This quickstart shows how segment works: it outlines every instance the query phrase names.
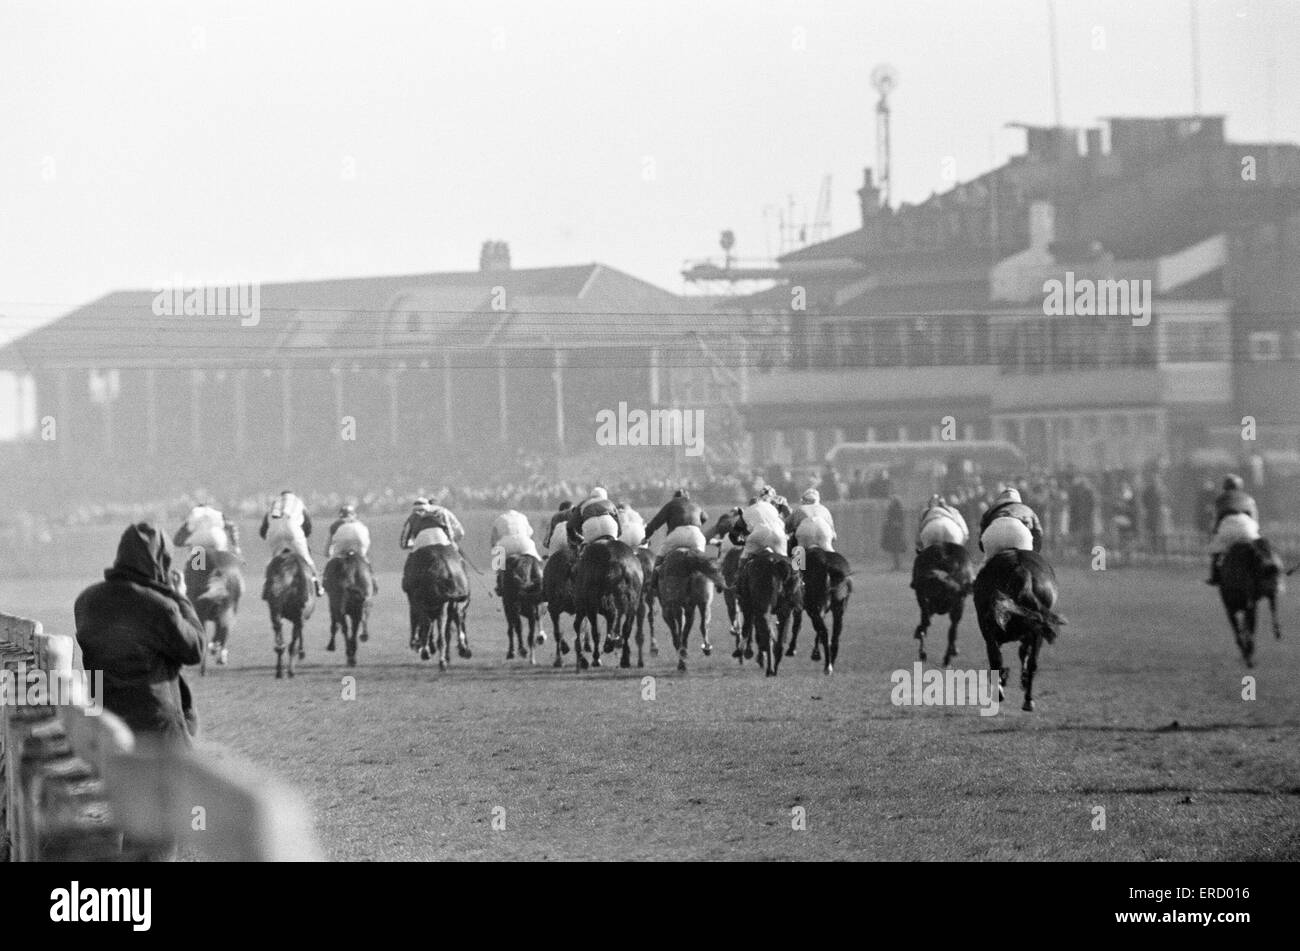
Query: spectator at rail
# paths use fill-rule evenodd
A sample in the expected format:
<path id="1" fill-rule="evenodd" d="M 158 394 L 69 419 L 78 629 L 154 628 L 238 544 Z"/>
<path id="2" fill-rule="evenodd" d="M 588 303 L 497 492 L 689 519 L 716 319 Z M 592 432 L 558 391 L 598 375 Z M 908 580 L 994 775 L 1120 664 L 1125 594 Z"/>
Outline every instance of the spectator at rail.
<path id="1" fill-rule="evenodd" d="M 1171 529 L 1171 512 L 1162 475 L 1158 472 L 1152 472 L 1142 494 L 1145 523 L 1150 549 L 1153 554 L 1164 556 L 1167 552 L 1167 537 Z"/>
<path id="2" fill-rule="evenodd" d="M 891 497 L 893 493 L 893 485 L 888 470 L 882 469 L 872 478 L 867 487 L 867 497 L 874 499 L 886 499 Z"/>
<path id="3" fill-rule="evenodd" d="M 113 566 L 105 571 L 104 580 L 83 590 L 74 603 L 75 631 L 85 669 L 103 671 L 103 707 L 122 718 L 135 733 L 156 736 L 166 743 L 188 748 L 198 726 L 190 692 L 181 673 L 182 666 L 199 663 L 203 652 L 204 628 L 185 592 L 181 573 L 173 568 L 166 537 L 147 521 L 129 526 L 122 534 Z"/>
<path id="4" fill-rule="evenodd" d="M 1077 474 L 1069 490 L 1069 520 L 1070 532 L 1079 546 L 1080 553 L 1086 556 L 1090 554 L 1095 542 L 1096 493 L 1088 479 L 1083 474 Z"/>
<path id="5" fill-rule="evenodd" d="M 891 496 L 882 528 L 881 543 L 882 549 L 891 554 L 895 571 L 901 570 L 901 556 L 907 549 L 907 532 L 905 515 L 901 499 L 897 496 Z"/>

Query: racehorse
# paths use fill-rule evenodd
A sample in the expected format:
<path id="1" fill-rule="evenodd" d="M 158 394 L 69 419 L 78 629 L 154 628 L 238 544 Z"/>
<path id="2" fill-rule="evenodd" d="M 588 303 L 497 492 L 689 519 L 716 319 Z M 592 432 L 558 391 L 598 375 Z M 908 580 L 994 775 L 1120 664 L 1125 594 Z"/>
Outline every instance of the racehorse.
<path id="1" fill-rule="evenodd" d="M 738 600 L 743 619 L 743 638 L 745 645 L 743 654 L 738 642 L 733 656 L 738 659 L 753 656 L 753 640 L 756 629 L 758 644 L 758 661 L 768 677 L 777 675 L 791 618 L 802 610 L 802 580 L 789 558 L 769 549 L 765 549 L 749 556 L 740 568 L 738 583 Z M 776 616 L 775 638 L 769 619 L 769 614 Z"/>
<path id="2" fill-rule="evenodd" d="M 508 659 L 515 658 L 515 645 L 517 640 L 519 655 L 529 659 L 531 663 L 536 664 L 535 651 L 541 602 L 543 595 L 543 571 L 539 559 L 526 554 L 510 554 L 505 560 L 501 591 L 502 603 L 507 623 Z M 524 619 L 528 624 L 528 643 L 524 644 L 523 629 Z"/>
<path id="3" fill-rule="evenodd" d="M 373 574 L 365 559 L 358 552 L 347 550 L 330 559 L 324 569 L 323 584 L 328 598 L 330 614 L 330 639 L 325 650 L 334 652 L 336 633 L 342 632 L 345 645 L 347 667 L 356 666 L 357 643 L 368 640 L 368 616 L 373 588 Z"/>
<path id="4" fill-rule="evenodd" d="M 418 649 L 421 659 L 427 661 L 436 651 L 440 670 L 446 670 L 450 659 L 450 647 L 454 629 L 456 633 L 458 654 L 465 659 L 473 655 L 468 646 L 465 622 L 470 592 L 464 561 L 455 545 L 435 544 L 418 547 L 408 555 L 403 571 L 402 590 L 408 595 L 412 649 Z"/>
<path id="5" fill-rule="evenodd" d="M 546 559 L 542 573 L 542 598 L 546 603 L 555 636 L 556 652 L 553 667 L 562 667 L 561 655 L 570 653 L 570 646 L 563 636 L 560 624 L 561 614 L 566 613 L 574 616 L 574 629 L 575 641 L 581 641 L 584 635 L 573 597 L 573 568 L 576 562 L 576 555 L 573 549 L 566 546 L 558 549 Z M 586 632 L 589 650 L 591 649 L 589 632 Z"/>
<path id="6" fill-rule="evenodd" d="M 824 674 L 831 674 L 837 658 L 845 611 L 852 591 L 851 568 L 842 554 L 817 547 L 806 549 L 804 555 L 805 567 L 802 573 L 803 591 L 803 606 L 815 630 L 815 646 L 810 658 L 814 661 L 824 658 Z M 825 614 L 830 614 L 832 622 L 829 633 L 825 620 Z M 795 642 L 792 638 L 789 654 L 793 653 Z"/>
<path id="7" fill-rule="evenodd" d="M 244 582 L 240 569 L 241 559 L 233 552 L 204 547 L 192 550 L 185 563 L 184 580 L 187 592 L 206 633 L 210 623 L 212 632 L 207 651 L 216 654 L 218 664 L 226 665 L 228 657 L 227 642 L 234 629 L 239 602 L 243 594 Z M 201 673 L 206 673 L 206 653 L 201 666 Z"/>
<path id="8" fill-rule="evenodd" d="M 573 574 L 573 595 L 577 615 L 588 623 L 592 638 L 592 666 L 600 666 L 598 615 L 605 619 L 604 653 L 608 653 L 621 644 L 622 648 L 620 667 L 630 667 L 630 643 L 644 582 L 640 561 L 631 547 L 616 539 L 600 538 L 582 545 Z M 585 670 L 588 666 L 581 642 L 576 642 L 576 670 Z M 644 667 L 643 640 L 638 631 L 637 642 L 639 667 Z"/>
<path id="9" fill-rule="evenodd" d="M 973 582 L 974 600 L 979 626 L 986 644 L 990 669 L 999 671 L 999 700 L 1004 699 L 1009 670 L 1003 666 L 1001 645 L 1018 641 L 1021 664 L 1021 683 L 1024 694 L 1022 710 L 1032 711 L 1035 707 L 1031 688 L 1042 642 L 1053 643 L 1066 620 L 1053 611 L 1059 597 L 1054 571 L 1043 555 L 1030 551 L 1012 549 L 998 553 L 986 561 Z"/>
<path id="10" fill-rule="evenodd" d="M 276 655 L 275 678 L 282 679 L 285 648 L 282 632 L 282 623 L 287 620 L 292 624 L 292 633 L 287 649 L 288 653 L 287 672 L 289 677 L 294 677 L 294 659 L 303 660 L 305 656 L 303 625 L 311 616 L 315 607 L 315 597 L 312 583 L 302 559 L 294 552 L 285 550 L 278 553 L 267 566 L 263 598 L 267 601 L 274 634 L 274 647 Z"/>
<path id="11" fill-rule="evenodd" d="M 652 582 L 655 560 L 653 553 L 643 545 L 634 549 L 641 566 L 643 579 L 643 589 L 642 598 L 637 611 L 637 635 L 639 639 L 643 637 L 643 629 L 647 623 L 650 636 L 649 651 L 652 656 L 657 656 L 659 652 L 654 630 L 655 610 L 654 604 L 657 593 L 655 586 Z"/>
<path id="12" fill-rule="evenodd" d="M 727 587 L 715 563 L 706 554 L 689 549 L 675 549 L 666 555 L 659 570 L 657 585 L 664 619 L 669 629 L 674 647 L 678 654 L 678 670 L 685 672 L 689 638 L 697 613 L 699 617 L 703 652 L 706 656 L 711 655 L 713 647 L 707 638 L 711 604 L 715 586 L 723 589 Z"/>
<path id="13" fill-rule="evenodd" d="M 1223 556 L 1220 568 L 1220 593 L 1237 643 L 1247 666 L 1254 667 L 1255 634 L 1258 600 L 1268 599 L 1275 638 L 1280 639 L 1282 635 L 1277 613 L 1277 598 L 1286 590 L 1279 559 L 1265 540 L 1261 539 L 1253 542 L 1239 542 L 1231 546 Z"/>
<path id="14" fill-rule="evenodd" d="M 741 548 L 732 546 L 721 555 L 721 572 L 727 587 L 723 589 L 724 601 L 727 610 L 730 630 L 739 649 L 741 634 L 741 623 L 739 615 L 739 604 L 736 589 L 738 583 Z M 708 540 L 719 539 L 719 549 L 741 516 L 733 510 L 725 513 L 717 520 L 707 535 Z"/>
<path id="15" fill-rule="evenodd" d="M 920 661 L 926 661 L 925 638 L 933 615 L 947 615 L 950 620 L 947 648 L 942 662 L 946 668 L 958 654 L 956 643 L 958 626 L 963 616 L 965 600 L 972 590 L 975 574 L 970 554 L 965 546 L 952 542 L 938 542 L 923 549 L 914 559 L 911 586 L 914 590 L 921 617 L 913 637 L 919 641 L 918 649 Z"/>

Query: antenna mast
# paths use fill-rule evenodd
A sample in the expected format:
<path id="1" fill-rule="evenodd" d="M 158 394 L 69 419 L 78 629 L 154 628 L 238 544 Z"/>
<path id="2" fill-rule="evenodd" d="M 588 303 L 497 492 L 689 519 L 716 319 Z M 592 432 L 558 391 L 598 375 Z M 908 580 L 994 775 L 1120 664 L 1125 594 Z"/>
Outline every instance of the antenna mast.
<path id="1" fill-rule="evenodd" d="M 880 64 L 873 69 L 871 76 L 871 83 L 880 96 L 876 106 L 877 171 L 881 206 L 889 208 L 891 197 L 892 175 L 891 171 L 890 110 L 888 98 L 896 87 L 898 80 L 897 71 L 889 64 Z"/>

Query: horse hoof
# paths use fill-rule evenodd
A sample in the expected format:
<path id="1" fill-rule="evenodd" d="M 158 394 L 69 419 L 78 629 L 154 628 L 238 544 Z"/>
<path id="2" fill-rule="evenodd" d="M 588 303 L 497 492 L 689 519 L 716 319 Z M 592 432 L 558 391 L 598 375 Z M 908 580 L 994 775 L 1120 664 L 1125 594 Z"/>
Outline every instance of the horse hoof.
<path id="1" fill-rule="evenodd" d="M 357 666 L 357 662 L 355 657 L 347 657 L 347 667 L 353 667 Z"/>
<path id="2" fill-rule="evenodd" d="M 557 656 L 554 661 L 552 665 L 554 668 L 558 668 L 562 667 L 562 663 L 561 658 Z"/>
<path id="3" fill-rule="evenodd" d="M 509 650 L 506 656 L 507 661 L 515 658 L 515 653 L 513 650 Z"/>
<path id="4" fill-rule="evenodd" d="M 295 675 L 294 671 L 290 668 L 287 672 L 287 676 L 292 679 Z"/>
<path id="5" fill-rule="evenodd" d="M 773 677 L 777 676 L 776 671 L 767 669 L 765 673 L 767 677 Z"/>
<path id="6" fill-rule="evenodd" d="M 335 643 L 332 641 L 327 644 L 326 651 L 329 652 L 334 652 L 336 648 L 335 647 Z"/>
<path id="7" fill-rule="evenodd" d="M 588 661 L 582 657 L 578 657 L 578 670 L 587 670 L 590 666 Z"/>
<path id="8" fill-rule="evenodd" d="M 739 660 L 743 660 L 743 651 L 738 648 L 733 651 L 732 657 Z"/>
<path id="9" fill-rule="evenodd" d="M 677 669 L 680 672 L 687 672 L 687 665 L 685 659 L 679 659 Z"/>
<path id="10" fill-rule="evenodd" d="M 275 674 L 275 679 L 283 679 L 283 674 L 281 671 L 277 670 Z"/>
<path id="11" fill-rule="evenodd" d="M 439 671 L 446 671 L 448 668 L 447 662 L 441 658 L 439 661 Z"/>
<path id="12" fill-rule="evenodd" d="M 369 638 L 368 636 L 368 632 L 362 632 L 359 636 L 359 640 L 362 642 L 367 642 Z"/>
<path id="13" fill-rule="evenodd" d="M 1022 710 L 1028 712 L 1033 712 L 1035 708 L 1035 702 L 1031 699 L 1025 699 L 1022 705 Z"/>
<path id="14" fill-rule="evenodd" d="M 834 674 L 834 669 L 832 664 L 827 664 L 824 670 L 824 674 L 828 676 Z"/>
<path id="15" fill-rule="evenodd" d="M 427 648 L 421 648 L 419 653 L 421 660 L 428 661 L 431 655 Z"/>
<path id="16" fill-rule="evenodd" d="M 752 647 L 747 647 L 744 652 L 744 656 L 747 660 L 754 657 L 754 651 Z"/>
<path id="17" fill-rule="evenodd" d="M 626 658 L 620 660 L 619 668 L 623 669 L 627 669 L 631 667 L 630 659 Z"/>
<path id="18" fill-rule="evenodd" d="M 927 654 L 925 650 L 921 649 L 918 653 L 919 653 L 919 660 L 923 662 L 927 660 Z"/>
<path id="19" fill-rule="evenodd" d="M 713 646 L 707 643 L 702 645 L 701 649 L 704 656 L 711 656 L 713 651 Z"/>
<path id="20" fill-rule="evenodd" d="M 571 648 L 567 641 L 562 640 L 560 643 L 561 654 L 567 655 L 571 652 Z"/>
<path id="21" fill-rule="evenodd" d="M 637 664 L 637 668 L 645 668 L 645 663 L 643 659 L 639 658 Z"/>
<path id="22" fill-rule="evenodd" d="M 603 666 L 600 656 L 593 654 L 591 662 L 591 667 L 599 667 Z"/>
<path id="23" fill-rule="evenodd" d="M 297 659 L 300 661 L 305 660 L 305 650 L 300 649 L 297 655 Z"/>
<path id="24" fill-rule="evenodd" d="M 810 660 L 814 662 L 820 661 L 823 658 L 819 649 L 815 648 L 810 655 Z"/>

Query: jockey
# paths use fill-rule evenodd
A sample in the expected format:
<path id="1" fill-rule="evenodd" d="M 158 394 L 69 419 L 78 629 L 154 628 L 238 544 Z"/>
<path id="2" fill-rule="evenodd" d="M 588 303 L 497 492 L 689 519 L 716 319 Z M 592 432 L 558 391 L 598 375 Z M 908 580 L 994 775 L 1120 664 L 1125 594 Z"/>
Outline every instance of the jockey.
<path id="1" fill-rule="evenodd" d="M 556 550 L 567 547 L 567 523 L 572 505 L 571 501 L 565 500 L 560 503 L 557 511 L 551 517 L 544 545 L 549 549 Z"/>
<path id="2" fill-rule="evenodd" d="M 585 501 L 571 508 L 567 522 L 568 540 L 570 547 L 576 547 L 584 541 L 593 541 L 601 537 L 618 538 L 622 533 L 618 507 L 608 499 L 607 491 L 602 487 L 597 487 L 592 490 L 592 495 Z"/>
<path id="3" fill-rule="evenodd" d="M 465 534 L 463 526 L 450 510 L 419 496 L 414 502 L 412 511 L 403 526 L 399 539 L 399 548 L 412 549 L 435 545 L 451 545 L 455 547 Z"/>
<path id="4" fill-rule="evenodd" d="M 213 506 L 202 504 L 192 508 L 187 517 L 174 536 L 173 544 L 179 548 L 183 546 L 198 547 L 208 547 L 218 551 L 232 550 L 236 555 L 240 554 L 237 527 Z"/>
<path id="5" fill-rule="evenodd" d="M 368 562 L 368 553 L 371 542 L 369 529 L 358 519 L 354 505 L 347 504 L 339 509 L 338 516 L 329 529 L 326 554 L 328 559 L 347 551 L 355 551 Z"/>
<path id="6" fill-rule="evenodd" d="M 673 496 L 645 526 L 645 538 L 649 538 L 661 527 L 668 529 L 659 560 L 670 551 L 680 548 L 686 548 L 702 552 L 706 552 L 707 546 L 702 527 L 708 520 L 708 515 L 698 504 L 690 500 L 689 493 L 683 489 L 677 489 Z"/>
<path id="7" fill-rule="evenodd" d="M 800 504 L 796 505 L 786 519 L 786 532 L 800 545 L 806 549 L 813 548 L 821 548 L 827 551 L 833 551 L 832 543 L 836 537 L 832 513 L 821 502 L 818 490 L 810 487 L 801 496 Z"/>
<path id="8" fill-rule="evenodd" d="M 371 543 L 369 529 L 357 517 L 355 506 L 347 504 L 340 507 L 337 518 L 330 526 L 326 552 L 327 560 L 353 550 L 369 565 L 368 553 Z M 372 576 L 373 595 L 378 593 L 377 579 Z"/>
<path id="9" fill-rule="evenodd" d="M 506 557 L 518 554 L 526 555 L 541 561 L 533 536 L 533 529 L 526 516 L 515 510 L 509 510 L 495 518 L 490 537 L 490 546 L 494 551 L 499 546 Z M 504 561 L 503 566 L 496 571 L 496 595 L 501 596 L 501 585 L 504 574 Z"/>
<path id="10" fill-rule="evenodd" d="M 646 524 L 639 511 L 630 505 L 621 502 L 616 505 L 621 529 L 619 540 L 633 548 L 643 545 L 646 541 Z"/>
<path id="11" fill-rule="evenodd" d="M 744 545 L 740 558 L 742 564 L 753 554 L 765 548 L 770 548 L 783 556 L 787 555 L 787 537 L 785 531 L 785 522 L 777 503 L 784 507 L 784 501 L 768 486 L 757 496 L 753 497 L 748 505 L 741 509 L 740 517 L 729 535 L 734 543 Z"/>
<path id="12" fill-rule="evenodd" d="M 1253 542 L 1260 538 L 1258 507 L 1255 501 L 1244 489 L 1244 482 L 1240 476 L 1230 474 L 1225 479 L 1222 490 L 1215 500 L 1214 507 L 1215 521 L 1212 529 L 1211 552 L 1211 575 L 1205 583 L 1215 585 L 1220 583 L 1220 564 L 1223 553 L 1235 543 L 1244 541 Z"/>
<path id="13" fill-rule="evenodd" d="M 273 557 L 286 550 L 294 552 L 309 566 L 317 598 L 324 594 L 317 569 L 306 542 L 312 531 L 311 519 L 301 499 L 289 490 L 283 490 L 262 520 L 258 534 L 270 544 Z"/>
<path id="14" fill-rule="evenodd" d="M 1042 527 L 1038 516 L 1031 508 L 1022 502 L 1018 490 L 1006 487 L 994 500 L 993 505 L 983 514 L 980 524 L 980 550 L 990 557 L 1000 552 L 1011 549 L 1040 551 L 1042 543 Z"/>
<path id="15" fill-rule="evenodd" d="M 938 493 L 932 495 L 920 519 L 916 549 L 917 553 L 934 544 L 951 543 L 964 546 L 969 538 L 969 529 L 961 512 L 953 505 L 944 500 Z"/>

